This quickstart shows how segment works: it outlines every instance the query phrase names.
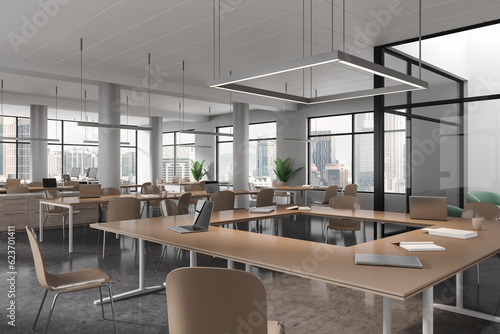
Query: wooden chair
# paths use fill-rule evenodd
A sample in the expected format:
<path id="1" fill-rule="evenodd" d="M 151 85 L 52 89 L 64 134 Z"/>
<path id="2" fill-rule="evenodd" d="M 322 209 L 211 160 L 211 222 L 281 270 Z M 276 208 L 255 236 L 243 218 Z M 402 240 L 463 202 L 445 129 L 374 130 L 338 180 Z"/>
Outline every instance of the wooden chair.
<path id="1" fill-rule="evenodd" d="M 320 205 L 329 205 L 330 201 L 330 199 L 338 194 L 338 186 L 334 185 L 332 185 L 328 187 L 325 193 L 325 197 L 323 201 L 311 201 L 310 203 L 311 205 L 315 204 Z"/>
<path id="2" fill-rule="evenodd" d="M 65 208 L 57 207 L 50 205 L 44 205 L 45 219 L 44 217 L 43 226 L 44 226 L 49 216 L 62 216 L 63 230 L 63 240 L 65 237 L 65 219 L 69 214 L 69 210 Z M 59 190 L 55 189 L 47 189 L 42 192 L 42 197 L 45 199 L 55 199 L 60 198 L 60 194 Z M 85 224 L 83 212 L 80 210 L 73 210 L 73 215 L 81 214 L 82 223 L 85 229 Z"/>
<path id="3" fill-rule="evenodd" d="M 156 194 L 160 196 L 161 192 L 158 186 L 150 185 L 143 186 L 145 185 L 143 185 L 141 189 L 141 194 Z M 160 200 L 153 200 L 149 202 L 149 206 L 153 213 L 157 210 L 159 211 L 160 205 Z M 141 213 L 141 217 L 144 210 L 147 206 L 147 205 L 148 204 L 144 203 Z"/>
<path id="4" fill-rule="evenodd" d="M 283 334 L 283 326 L 276 321 L 268 321 L 267 316 L 266 293 L 264 284 L 258 277 L 245 271 L 221 268 L 192 267 L 176 269 L 169 274 L 166 279 L 166 290 L 169 332 L 178 334 L 193 333 L 213 334 L 218 333 L 241 333 L 241 322 L 258 317 L 259 321 L 252 322 L 251 332 L 255 334 Z M 193 321 L 192 314 L 200 315 Z"/>
<path id="5" fill-rule="evenodd" d="M 496 205 L 492 203 L 486 202 L 472 202 L 467 204 L 466 204 L 462 212 L 462 218 L 481 218 L 485 220 L 489 220 L 498 221 L 500 216 L 500 208 Z M 480 276 L 479 275 L 480 272 L 479 267 L 479 262 L 476 266 L 477 270 L 477 284 L 479 285 Z"/>
<path id="6" fill-rule="evenodd" d="M 50 274 L 45 270 L 45 266 L 36 235 L 32 227 L 26 226 L 26 229 L 31 248 L 35 266 L 36 275 L 40 284 L 45 290 L 43 298 L 33 325 L 32 331 L 34 331 L 46 297 L 49 290 L 56 292 L 52 304 L 48 317 L 45 332 L 47 332 L 52 314 L 57 300 L 58 296 L 64 293 L 68 293 L 95 288 L 99 288 L 101 303 L 102 320 L 104 318 L 104 312 L 101 287 L 106 285 L 108 288 L 115 332 L 117 334 L 113 296 L 110 284 L 115 283 L 115 280 L 107 273 L 101 269 L 97 268 L 93 269 L 86 269 L 58 274 Z"/>
<path id="7" fill-rule="evenodd" d="M 357 184 L 349 184 L 345 186 L 343 194 L 345 196 L 354 196 L 354 198 L 357 194 L 357 190 L 358 186 Z"/>
<path id="8" fill-rule="evenodd" d="M 293 203 L 293 194 L 290 194 L 285 191 L 275 191 L 274 194 L 275 197 L 277 197 L 277 199 L 281 197 L 282 198 L 287 198 L 287 202 L 288 204 L 288 199 L 290 199 L 290 203 Z M 286 183 L 282 181 L 273 181 L 272 183 L 272 187 L 282 187 L 286 186 Z"/>
<path id="9" fill-rule="evenodd" d="M 230 210 L 234 210 L 234 206 L 235 196 L 234 192 L 230 191 L 218 191 L 213 194 L 211 199 L 214 203 L 213 212 L 219 211 Z"/>
<path id="10" fill-rule="evenodd" d="M 21 180 L 19 179 L 6 179 L 6 188 L 8 188 L 12 186 L 20 186 L 21 184 Z"/>
<path id="11" fill-rule="evenodd" d="M 101 189 L 101 195 L 104 196 L 119 196 L 122 194 L 121 193 L 120 189 L 113 187 L 107 187 Z M 99 222 L 106 222 L 107 220 L 107 216 L 108 204 L 110 203 L 104 203 L 99 205 Z"/>
<path id="12" fill-rule="evenodd" d="M 248 182 L 248 188 L 250 192 L 256 192 L 257 190 L 254 183 L 252 182 Z M 250 194 L 250 197 L 253 202 L 256 202 L 257 196 L 256 194 Z"/>
<path id="13" fill-rule="evenodd" d="M 192 197 L 191 193 L 186 193 L 182 194 L 178 201 L 177 205 L 179 210 L 180 215 L 184 214 L 188 214 L 189 212 L 189 206 L 191 201 L 191 197 Z"/>
<path id="14" fill-rule="evenodd" d="M 344 231 L 355 231 L 360 230 L 360 222 L 358 221 L 347 219 L 335 219 L 333 218 L 329 220 L 329 223 L 326 228 L 326 232 L 325 243 L 329 242 L 328 241 L 328 232 L 330 229 Z M 339 209 L 343 209 L 356 210 L 361 209 L 361 204 L 359 198 L 352 196 L 345 196 L 336 196 L 331 198 L 329 204 L 331 208 Z"/>
<path id="15" fill-rule="evenodd" d="M 107 222 L 126 220 L 139 219 L 141 218 L 140 209 L 140 202 L 138 199 L 130 197 L 113 198 L 108 204 Z M 103 249 L 102 256 L 104 259 L 105 251 L 106 231 L 104 231 L 103 236 Z M 99 243 L 99 235 L 98 237 L 98 245 Z"/>
<path id="16" fill-rule="evenodd" d="M 271 206 L 273 205 L 273 199 L 275 191 L 272 189 L 268 188 L 264 188 L 259 191 L 257 195 L 256 202 L 256 207 L 260 207 Z M 257 220 L 259 221 L 256 221 L 256 229 L 262 233 L 262 229 L 261 220 Z"/>
<path id="17" fill-rule="evenodd" d="M 28 187 L 23 186 L 19 185 L 20 186 L 11 186 L 6 189 L 6 194 L 12 194 L 25 193 L 29 193 L 30 191 Z"/>
<path id="18" fill-rule="evenodd" d="M 158 186 L 161 184 L 165 183 L 163 179 L 155 179 L 155 183 L 157 187 Z"/>

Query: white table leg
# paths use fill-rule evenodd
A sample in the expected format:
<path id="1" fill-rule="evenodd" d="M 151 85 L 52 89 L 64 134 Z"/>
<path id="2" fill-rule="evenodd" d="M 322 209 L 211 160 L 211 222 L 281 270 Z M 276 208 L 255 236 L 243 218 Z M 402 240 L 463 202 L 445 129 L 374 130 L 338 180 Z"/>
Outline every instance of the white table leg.
<path id="1" fill-rule="evenodd" d="M 250 272 L 251 274 L 252 266 L 248 264 L 245 264 L 245 270 L 246 272 Z"/>
<path id="2" fill-rule="evenodd" d="M 69 232 L 69 253 L 72 253 L 73 251 L 73 206 L 69 206 L 69 228 L 68 226 Z"/>
<path id="3" fill-rule="evenodd" d="M 456 307 L 462 309 L 463 309 L 463 272 L 461 272 L 456 275 Z"/>
<path id="4" fill-rule="evenodd" d="M 41 203 L 39 203 L 39 241 L 42 242 L 43 242 L 43 204 Z"/>
<path id="5" fill-rule="evenodd" d="M 197 267 L 197 259 L 196 252 L 192 251 L 190 251 L 190 267 Z"/>
<path id="6" fill-rule="evenodd" d="M 383 297 L 383 334 L 391 334 L 392 320 L 392 314 L 391 309 L 392 299 L 388 297 Z"/>
<path id="7" fill-rule="evenodd" d="M 422 309 L 423 307 L 422 316 L 422 334 L 433 334 L 433 286 L 423 292 Z"/>
<path id="8" fill-rule="evenodd" d="M 381 239 L 382 237 L 382 228 L 383 224 L 382 222 L 378 222 L 376 223 L 377 235 L 377 239 Z"/>
<path id="9" fill-rule="evenodd" d="M 139 250 L 138 248 L 139 256 L 139 285 L 138 289 L 133 290 L 112 296 L 114 301 L 120 300 L 131 297 L 145 294 L 163 289 L 164 287 L 163 285 L 150 287 L 145 287 L 144 276 L 145 278 L 145 266 L 144 251 L 144 247 L 145 241 L 139 238 Z M 105 297 L 107 298 L 103 298 L 103 303 L 109 303 L 109 297 Z M 100 304 L 100 299 L 94 301 L 95 306 L 96 305 Z"/>
<path id="10" fill-rule="evenodd" d="M 229 269 L 233 269 L 235 268 L 234 263 L 234 261 L 230 260 L 228 260 L 227 263 L 227 268 Z"/>

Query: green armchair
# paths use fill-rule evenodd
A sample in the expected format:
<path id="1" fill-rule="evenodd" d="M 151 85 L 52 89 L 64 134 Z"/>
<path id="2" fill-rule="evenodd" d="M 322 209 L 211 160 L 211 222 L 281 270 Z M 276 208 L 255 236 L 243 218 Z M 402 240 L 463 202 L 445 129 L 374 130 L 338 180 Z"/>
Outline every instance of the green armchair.
<path id="1" fill-rule="evenodd" d="M 487 202 L 492 203 L 498 206 L 500 206 L 500 194 L 494 193 L 495 192 L 479 191 L 468 191 L 466 195 L 466 199 L 467 203 L 476 202 Z"/>
<path id="2" fill-rule="evenodd" d="M 455 206 L 449 205 L 447 205 L 447 216 L 450 217 L 462 217 L 462 215 L 463 209 Z"/>

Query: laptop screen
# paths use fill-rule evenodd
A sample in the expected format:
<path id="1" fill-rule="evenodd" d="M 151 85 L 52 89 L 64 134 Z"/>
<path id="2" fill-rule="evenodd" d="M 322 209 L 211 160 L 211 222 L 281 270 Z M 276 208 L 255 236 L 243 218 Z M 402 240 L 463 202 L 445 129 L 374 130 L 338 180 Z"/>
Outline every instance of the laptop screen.
<path id="1" fill-rule="evenodd" d="M 80 167 L 73 167 L 71 170 L 70 176 L 74 178 L 78 178 L 80 173 Z"/>
<path id="2" fill-rule="evenodd" d="M 219 183 L 218 181 L 205 181 L 205 191 L 208 193 L 214 193 L 219 191 L 220 190 Z"/>
<path id="3" fill-rule="evenodd" d="M 198 200 L 196 207 L 193 221 L 193 225 L 194 225 L 208 229 L 210 222 L 211 217 L 214 203 L 210 201 Z"/>
<path id="4" fill-rule="evenodd" d="M 46 188 L 55 188 L 57 187 L 57 183 L 55 178 L 43 178 L 42 181 L 43 187 Z"/>

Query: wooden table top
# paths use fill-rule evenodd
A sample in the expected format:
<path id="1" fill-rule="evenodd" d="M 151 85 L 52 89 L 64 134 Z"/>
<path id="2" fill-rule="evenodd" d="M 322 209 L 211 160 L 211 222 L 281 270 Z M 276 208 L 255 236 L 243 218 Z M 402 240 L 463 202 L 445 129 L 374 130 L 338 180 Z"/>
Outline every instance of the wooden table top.
<path id="1" fill-rule="evenodd" d="M 500 226 L 498 222 L 487 221 L 478 233 L 478 237 L 466 240 L 433 236 L 422 230 L 416 230 L 402 234 L 349 247 L 333 245 L 211 226 L 208 232 L 185 234 L 179 234 L 167 229 L 168 226 L 183 225 L 191 225 L 194 215 L 189 215 L 111 222 L 100 224 L 92 224 L 91 227 L 146 240 L 245 263 L 269 269 L 372 293 L 400 300 L 405 300 L 499 252 Z M 278 208 L 275 212 L 266 214 L 252 214 L 245 209 L 241 210 L 214 212 L 211 223 L 219 224 L 297 214 L 316 215 L 363 219 L 381 217 L 391 222 L 396 217 L 404 218 L 405 214 L 387 213 L 374 213 L 370 216 L 366 210 L 336 210 L 329 208 L 321 208 L 327 210 L 295 211 Z M 423 269 L 364 266 L 354 264 L 355 253 L 365 253 L 395 255 L 418 256 L 423 265 Z M 416 221 L 404 219 L 396 223 L 407 225 L 422 225 L 463 229 L 471 229 L 471 219 L 452 218 L 448 221 Z M 446 248 L 445 252 L 410 252 L 391 243 L 403 241 L 433 241 L 437 244 Z"/>
<path id="2" fill-rule="evenodd" d="M 28 187 L 30 192 L 41 192 L 45 190 L 55 189 L 65 191 L 71 191 L 74 186 L 70 185 L 72 186 L 66 186 L 48 187 Z M 0 193 L 6 193 L 6 188 L 0 188 Z"/>

